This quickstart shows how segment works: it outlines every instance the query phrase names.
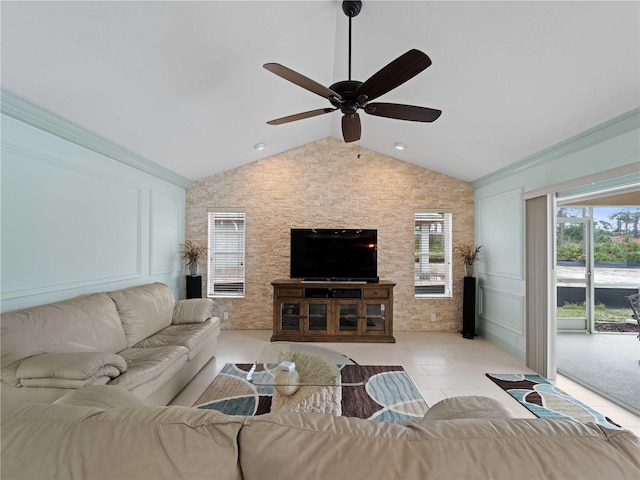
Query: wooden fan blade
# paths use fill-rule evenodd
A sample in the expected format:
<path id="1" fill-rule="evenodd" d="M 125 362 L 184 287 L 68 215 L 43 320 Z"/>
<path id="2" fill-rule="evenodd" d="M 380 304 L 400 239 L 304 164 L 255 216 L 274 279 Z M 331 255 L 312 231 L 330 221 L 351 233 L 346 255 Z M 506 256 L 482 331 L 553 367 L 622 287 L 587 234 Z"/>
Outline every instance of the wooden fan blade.
<path id="1" fill-rule="evenodd" d="M 332 112 L 336 110 L 336 108 L 326 108 L 322 109 L 319 109 L 296 114 L 280 118 L 266 122 L 271 125 L 278 125 L 291 122 L 324 114 Z"/>
<path id="2" fill-rule="evenodd" d="M 330 99 L 334 97 L 339 100 L 342 98 L 339 94 L 327 88 L 311 79 L 284 66 L 277 63 L 267 63 L 262 66 L 267 70 L 305 89 L 322 97 Z"/>
<path id="3" fill-rule="evenodd" d="M 425 107 L 388 103 L 383 103 L 378 102 L 369 104 L 364 108 L 365 112 L 372 115 L 410 121 L 425 122 L 433 122 L 441 115 L 442 111 Z"/>
<path id="4" fill-rule="evenodd" d="M 361 137 L 361 125 L 360 118 L 358 113 L 353 113 L 355 114 L 347 115 L 345 114 L 342 118 L 342 129 L 344 141 L 347 143 L 359 140 Z"/>
<path id="5" fill-rule="evenodd" d="M 416 49 L 412 49 L 391 62 L 376 73 L 367 80 L 359 87 L 355 93 L 356 98 L 364 94 L 368 101 L 372 100 L 386 93 L 404 83 L 431 65 L 431 60 L 426 54 Z"/>

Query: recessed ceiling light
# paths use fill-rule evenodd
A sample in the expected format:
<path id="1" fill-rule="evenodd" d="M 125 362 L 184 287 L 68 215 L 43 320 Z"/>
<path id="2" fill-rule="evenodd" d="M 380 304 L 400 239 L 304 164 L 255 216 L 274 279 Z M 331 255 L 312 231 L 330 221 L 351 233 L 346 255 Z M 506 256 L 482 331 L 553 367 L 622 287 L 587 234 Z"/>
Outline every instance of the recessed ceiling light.
<path id="1" fill-rule="evenodd" d="M 398 150 L 404 150 L 406 148 L 405 144 L 397 142 L 394 145 L 394 147 Z"/>
<path id="2" fill-rule="evenodd" d="M 260 150 L 264 149 L 266 145 L 264 145 L 266 144 L 261 142 L 254 145 L 254 149 L 259 150 Z"/>

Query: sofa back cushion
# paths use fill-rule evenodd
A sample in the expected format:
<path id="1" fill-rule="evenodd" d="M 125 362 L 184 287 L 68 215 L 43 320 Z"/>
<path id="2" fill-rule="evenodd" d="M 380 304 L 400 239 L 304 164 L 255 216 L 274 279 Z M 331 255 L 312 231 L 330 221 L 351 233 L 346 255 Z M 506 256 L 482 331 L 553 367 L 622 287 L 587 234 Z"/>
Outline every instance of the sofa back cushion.
<path id="1" fill-rule="evenodd" d="M 174 407 L 151 407 L 145 406 L 107 409 L 59 404 L 23 404 L 10 406 L 2 409 L 2 478 L 21 479 L 47 478 L 52 479 L 85 479 L 92 478 L 115 479 L 192 479 L 207 478 L 242 479 L 238 458 L 237 435 L 242 426 L 242 417 L 229 417 L 214 411 Z"/>
<path id="2" fill-rule="evenodd" d="M 160 283 L 154 283 L 120 290 L 107 293 L 115 303 L 126 335 L 127 346 L 131 347 L 142 340 L 150 336 L 171 324 L 175 300 L 167 285 Z"/>
<path id="3" fill-rule="evenodd" d="M 469 419 L 414 422 L 406 426 L 324 414 L 275 413 L 252 417 L 240 432 L 240 460 L 245 480 L 297 478 L 402 479 L 471 479 L 558 478 L 640 478 L 640 440 L 629 431 L 604 429 L 593 424 L 581 424 L 568 420 L 522 419 Z M 304 448 L 291 448 L 302 444 Z"/>
<path id="4" fill-rule="evenodd" d="M 1 359 L 1 369 L 2 381 L 15 386 L 20 385 L 16 376 L 16 371 L 21 361 L 28 357 L 45 353 L 95 352 L 117 353 L 127 347 L 125 333 L 114 303 L 105 293 L 77 297 L 69 300 L 19 310 L 2 314 L 0 335 L 2 352 Z"/>

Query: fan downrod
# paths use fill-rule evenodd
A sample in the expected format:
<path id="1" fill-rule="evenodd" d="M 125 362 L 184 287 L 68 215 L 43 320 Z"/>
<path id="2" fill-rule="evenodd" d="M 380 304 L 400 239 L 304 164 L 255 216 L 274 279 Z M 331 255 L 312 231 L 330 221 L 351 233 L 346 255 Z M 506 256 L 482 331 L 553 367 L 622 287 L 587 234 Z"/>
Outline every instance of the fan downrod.
<path id="1" fill-rule="evenodd" d="M 342 5 L 342 9 L 346 16 L 351 18 L 356 16 L 361 12 L 362 2 L 358 0 L 355 1 L 343 1 Z"/>

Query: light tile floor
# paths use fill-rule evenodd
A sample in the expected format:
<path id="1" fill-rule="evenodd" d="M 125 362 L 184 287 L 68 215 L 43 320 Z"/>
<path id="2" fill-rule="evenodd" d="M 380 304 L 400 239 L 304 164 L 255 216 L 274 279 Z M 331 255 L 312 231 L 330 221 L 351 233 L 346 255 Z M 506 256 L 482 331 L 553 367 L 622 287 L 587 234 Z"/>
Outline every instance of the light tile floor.
<path id="1" fill-rule="evenodd" d="M 473 395 L 482 395 L 497 399 L 519 417 L 534 418 L 532 414 L 486 377 L 484 373 L 534 373 L 519 359 L 481 338 L 464 339 L 460 334 L 427 332 L 395 332 L 396 344 L 355 343 L 320 343 L 316 344 L 345 353 L 362 365 L 402 365 L 414 382 L 429 406 L 447 397 Z M 226 363 L 252 363 L 264 345 L 270 340 L 271 332 L 264 330 L 223 330 L 219 336 L 217 354 L 172 402 L 172 405 L 191 406 Z M 640 418 L 628 411 L 566 378 L 559 376 L 555 384 L 561 389 L 640 436 Z"/>

